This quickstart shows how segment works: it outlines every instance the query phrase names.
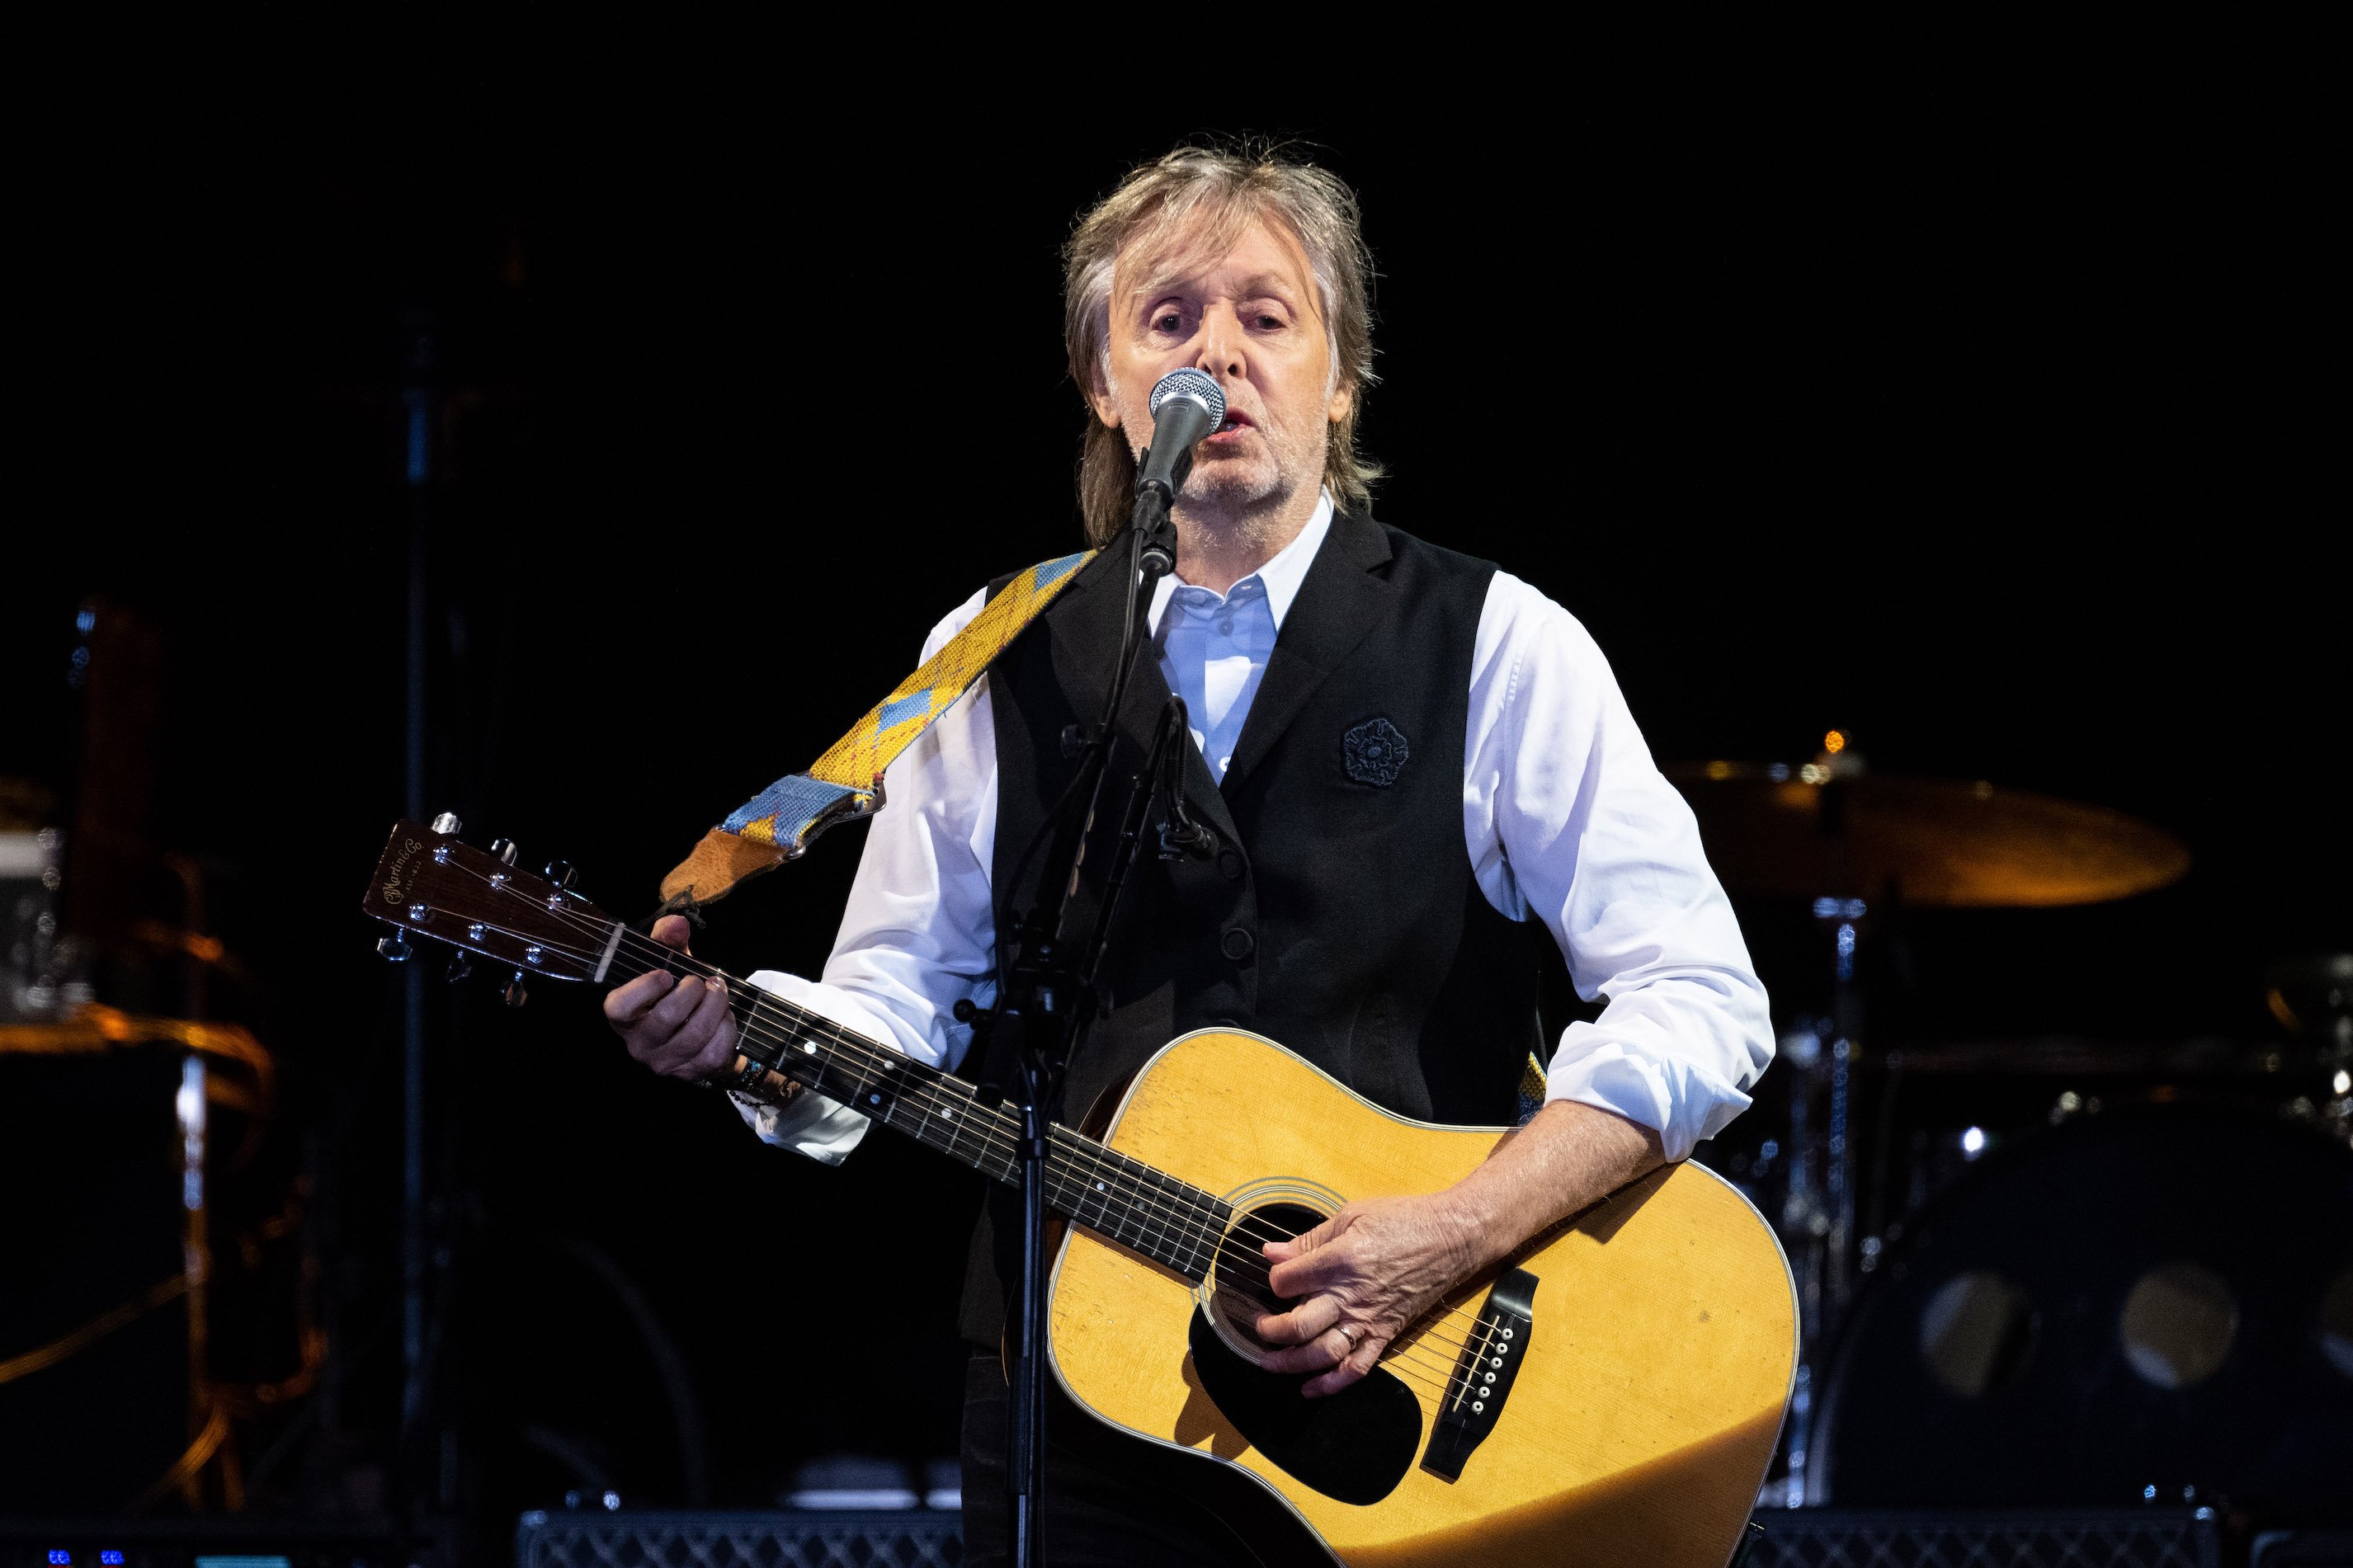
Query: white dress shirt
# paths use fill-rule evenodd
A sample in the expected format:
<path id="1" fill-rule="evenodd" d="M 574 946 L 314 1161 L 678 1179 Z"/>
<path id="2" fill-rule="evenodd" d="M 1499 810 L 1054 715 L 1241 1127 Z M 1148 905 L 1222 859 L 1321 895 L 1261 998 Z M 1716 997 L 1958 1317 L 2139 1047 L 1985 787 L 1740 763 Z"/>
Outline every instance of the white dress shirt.
<path id="1" fill-rule="evenodd" d="M 1524 582 L 1497 571 L 1475 631 L 1463 763 L 1463 826 L 1467 851 L 1482 892 L 1507 918 L 1540 917 L 1565 955 L 1578 994 L 1609 999 L 1598 1020 L 1568 1025 L 1552 1055 L 1546 1097 L 1591 1104 L 1659 1132 L 1669 1160 L 1680 1160 L 1743 1110 L 1774 1048 L 1766 1000 L 1724 892 L 1704 859 L 1693 811 L 1655 766 L 1601 652 L 1577 619 Z M 752 982 L 927 1063 L 953 1070 L 969 1047 L 972 1031 L 951 1015 L 960 998 L 986 1007 L 995 996 L 991 871 L 997 803 L 994 726 L 986 677 L 893 763 L 821 983 L 764 970 Z M 1164 577 L 1150 605 L 1150 629 L 1167 685 L 1187 703 L 1194 740 L 1221 782 L 1286 615 L 1331 525 L 1328 494 L 1300 537 L 1223 595 Z M 865 1119 L 819 1096 L 781 1109 L 744 1107 L 761 1138 L 828 1163 L 839 1162 L 864 1134 Z M 923 652 L 927 659 L 984 606 L 984 590 L 934 627 Z"/>

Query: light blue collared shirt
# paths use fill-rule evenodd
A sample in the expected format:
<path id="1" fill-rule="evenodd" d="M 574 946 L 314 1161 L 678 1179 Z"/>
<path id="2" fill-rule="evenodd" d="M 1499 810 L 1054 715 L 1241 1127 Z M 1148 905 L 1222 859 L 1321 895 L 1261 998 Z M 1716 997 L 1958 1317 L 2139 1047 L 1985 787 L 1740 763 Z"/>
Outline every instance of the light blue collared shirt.
<path id="1" fill-rule="evenodd" d="M 1172 574 L 1156 583 L 1148 622 L 1167 686 L 1186 702 L 1192 737 L 1216 782 L 1222 783 L 1286 615 L 1329 529 L 1333 504 L 1327 491 L 1299 536 L 1257 571 L 1235 583 L 1226 595 L 1183 583 Z"/>

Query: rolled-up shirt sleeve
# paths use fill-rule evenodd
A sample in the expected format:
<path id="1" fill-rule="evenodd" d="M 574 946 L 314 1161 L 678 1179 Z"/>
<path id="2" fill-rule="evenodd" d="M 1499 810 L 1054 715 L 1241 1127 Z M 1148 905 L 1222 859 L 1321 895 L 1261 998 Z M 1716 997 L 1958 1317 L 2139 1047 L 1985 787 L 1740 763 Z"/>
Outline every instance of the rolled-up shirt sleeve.
<path id="1" fill-rule="evenodd" d="M 955 1002 L 968 997 L 984 1008 L 994 1000 L 994 926 L 989 863 L 997 802 L 993 722 L 985 677 L 893 762 L 884 774 L 884 805 L 873 817 L 834 947 L 818 982 L 773 970 L 754 973 L 752 983 L 928 1065 L 955 1069 L 971 1044 L 971 1029 L 952 1016 Z M 829 1163 L 839 1163 L 859 1143 L 868 1124 L 864 1118 L 824 1097 L 806 1094 L 784 1109 L 737 1104 L 762 1140 Z M 986 594 L 976 594 L 933 629 L 921 656 L 927 660 L 980 611 Z"/>
<path id="2" fill-rule="evenodd" d="M 1524 582 L 1499 572 L 1491 585 L 1475 643 L 1465 774 L 1466 838 L 1482 890 L 1504 913 L 1539 917 L 1561 949 L 1580 997 L 1608 999 L 1598 1020 L 1570 1024 L 1557 1042 L 1548 1071 L 1546 1098 L 1589 1103 L 1658 1131 L 1669 1160 L 1681 1160 L 1739 1113 L 1774 1051 L 1767 1002 L 1723 889 L 1704 858 L 1693 810 L 1655 765 L 1600 649 L 1576 618 Z"/>

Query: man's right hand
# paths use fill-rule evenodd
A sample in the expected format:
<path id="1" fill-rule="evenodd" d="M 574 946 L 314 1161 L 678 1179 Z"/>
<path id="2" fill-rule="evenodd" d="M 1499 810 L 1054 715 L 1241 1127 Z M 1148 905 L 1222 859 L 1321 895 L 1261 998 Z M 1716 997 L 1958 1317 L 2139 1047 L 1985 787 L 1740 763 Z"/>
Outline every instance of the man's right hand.
<path id="1" fill-rule="evenodd" d="M 665 971 L 653 971 L 612 990 L 604 1001 L 604 1014 L 634 1058 L 659 1073 L 691 1081 L 705 1080 L 733 1066 L 735 1054 L 735 1033 L 723 983 L 691 975 L 675 979 Z M 650 931 L 653 940 L 684 953 L 689 952 L 690 923 L 681 916 L 667 916 L 656 921 Z"/>

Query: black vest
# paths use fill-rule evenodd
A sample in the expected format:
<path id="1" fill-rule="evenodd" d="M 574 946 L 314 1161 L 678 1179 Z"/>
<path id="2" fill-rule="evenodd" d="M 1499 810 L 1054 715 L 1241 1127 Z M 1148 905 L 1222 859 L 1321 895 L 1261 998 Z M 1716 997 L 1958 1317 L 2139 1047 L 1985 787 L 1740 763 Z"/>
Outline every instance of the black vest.
<path id="1" fill-rule="evenodd" d="M 1074 1121 L 1175 1036 L 1205 1026 L 1237 1026 L 1278 1040 L 1366 1097 L 1400 1114 L 1439 1122 L 1499 1125 L 1514 1121 L 1521 1065 L 1539 1041 L 1535 1013 L 1541 926 L 1501 916 L 1478 888 L 1464 844 L 1462 792 L 1469 683 L 1476 629 L 1494 567 L 1358 517 L 1337 513 L 1279 634 L 1221 788 L 1193 745 L 1184 745 L 1187 809 L 1219 838 L 1213 858 L 1161 862 L 1147 845 L 1124 889 L 1103 974 L 1109 1003 L 1068 1068 L 1061 1120 Z M 1106 549 L 989 670 L 999 787 L 993 876 L 1001 910 L 1029 908 L 1044 846 L 1020 863 L 1076 764 L 1062 753 L 1064 727 L 1098 718 L 1120 644 L 1125 548 Z M 968 1339 L 993 1345 L 1004 1324 L 1004 1285 L 1018 1268 L 1018 1197 L 997 1188 L 976 1234 L 961 1321 Z M 1113 752 L 1114 783 L 1141 769 L 1169 690 L 1147 646 L 1132 674 Z M 1076 900 L 1089 929 L 1111 845 L 1098 839 Z M 1010 1083 L 1005 1062 L 983 1060 L 982 1077 Z"/>

